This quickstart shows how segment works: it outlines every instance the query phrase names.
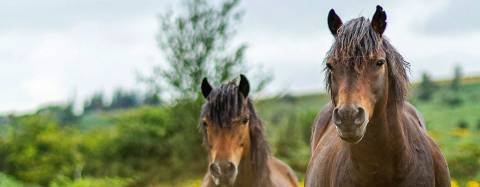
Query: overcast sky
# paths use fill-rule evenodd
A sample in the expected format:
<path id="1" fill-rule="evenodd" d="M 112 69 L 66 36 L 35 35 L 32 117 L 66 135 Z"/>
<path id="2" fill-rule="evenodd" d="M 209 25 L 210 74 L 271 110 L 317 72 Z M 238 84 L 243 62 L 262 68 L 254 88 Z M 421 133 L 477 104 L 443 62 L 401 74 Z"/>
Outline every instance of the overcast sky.
<path id="1" fill-rule="evenodd" d="M 169 8 L 176 9 L 181 1 L 149 0 L 41 0 L 2 1 L 0 8 L 0 84 L 3 89 L 0 93 L 0 112 L 28 111 L 48 103 L 64 101 L 73 96 L 80 100 L 97 91 L 112 92 L 115 87 L 139 88 L 136 72 L 147 72 L 153 66 L 163 61 L 155 41 L 155 35 L 158 29 L 156 16 Z M 326 17 L 329 9 L 333 7 L 344 21 L 360 16 L 371 17 L 377 4 L 382 5 L 386 11 L 388 24 L 385 34 L 399 51 L 412 65 L 411 77 L 416 80 L 422 71 L 427 71 L 438 79 L 451 76 L 455 63 L 463 66 L 464 72 L 469 75 L 480 74 L 480 55 L 478 51 L 480 42 L 480 22 L 476 19 L 480 17 L 480 1 L 452 0 L 424 0 L 384 1 L 332 0 L 328 1 L 310 0 L 287 1 L 269 0 L 244 0 L 240 6 L 246 13 L 235 40 L 248 43 L 247 59 L 250 65 L 260 64 L 273 73 L 275 79 L 265 92 L 270 93 L 290 91 L 296 93 L 319 91 L 323 90 L 323 58 L 333 39 L 327 28 Z"/>

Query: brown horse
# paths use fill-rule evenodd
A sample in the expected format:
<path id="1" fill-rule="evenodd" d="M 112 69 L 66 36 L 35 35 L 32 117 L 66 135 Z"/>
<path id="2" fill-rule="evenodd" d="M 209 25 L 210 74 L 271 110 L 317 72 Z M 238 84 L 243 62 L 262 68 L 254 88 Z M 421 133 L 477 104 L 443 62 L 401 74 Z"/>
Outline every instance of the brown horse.
<path id="1" fill-rule="evenodd" d="M 241 74 L 238 87 L 234 80 L 222 85 L 214 90 L 205 77 L 201 86 L 202 94 L 207 100 L 202 109 L 201 117 L 202 123 L 201 127 L 204 137 L 204 144 L 207 148 L 209 155 L 209 164 L 208 171 L 204 178 L 202 187 L 219 186 L 250 187 L 288 187 L 297 186 L 297 180 L 292 170 L 286 165 L 271 155 L 263 133 L 263 125 L 256 113 L 251 100 L 248 96 L 249 92 L 249 84 L 247 78 Z"/>
<path id="2" fill-rule="evenodd" d="M 379 186 L 383 187 L 400 186 L 410 186 L 414 187 L 427 186 L 450 186 L 450 180 L 447 165 L 437 145 L 427 134 L 423 120 L 414 107 L 405 101 L 408 83 L 407 70 L 409 65 L 384 36 L 382 35 L 386 27 L 386 14 L 381 6 L 377 6 L 376 11 L 371 21 L 363 17 L 354 19 L 344 24 L 332 9 L 328 16 L 328 22 L 329 28 L 335 38 L 333 46 L 327 54 L 326 60 L 326 74 L 327 88 L 331 96 L 332 101 L 318 115 L 312 130 L 311 147 L 312 154 L 306 175 L 305 181 L 306 187 L 331 186 L 339 187 L 362 186 Z"/>

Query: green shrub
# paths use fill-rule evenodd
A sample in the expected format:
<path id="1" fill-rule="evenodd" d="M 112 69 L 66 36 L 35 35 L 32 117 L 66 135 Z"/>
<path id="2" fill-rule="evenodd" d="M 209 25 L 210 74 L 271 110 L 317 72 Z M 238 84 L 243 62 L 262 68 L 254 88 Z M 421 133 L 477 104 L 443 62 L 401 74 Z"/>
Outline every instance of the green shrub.
<path id="1" fill-rule="evenodd" d="M 169 107 L 144 107 L 123 111 L 118 114 L 114 121 L 117 125 L 115 127 L 115 131 L 110 134 L 107 139 L 103 139 L 101 133 L 97 132 L 90 135 L 97 138 L 86 142 L 85 146 L 87 151 L 94 159 L 93 163 L 87 163 L 86 168 L 86 172 L 97 176 L 108 176 L 131 177 L 135 178 L 134 185 L 143 186 L 163 180 L 173 180 L 172 176 L 178 176 L 199 175 L 205 167 L 206 163 L 206 154 L 201 144 L 201 135 L 197 129 L 200 110 L 200 103 L 191 101 L 180 101 L 176 105 Z"/>
<path id="2" fill-rule="evenodd" d="M 34 185 L 28 185 L 14 178 L 3 173 L 0 173 L 0 187 L 37 187 Z"/>
<path id="3" fill-rule="evenodd" d="M 3 171 L 25 182 L 34 183 L 45 185 L 59 175 L 72 176 L 83 162 L 83 158 L 78 151 L 78 146 L 79 140 L 75 131 L 67 128 L 60 128 L 56 122 L 49 117 L 34 115 L 16 119 L 12 125 L 16 127 L 1 141 L 2 145 L 0 150 L 2 158 L 0 166 Z"/>
<path id="4" fill-rule="evenodd" d="M 75 180 L 71 180 L 67 177 L 60 177 L 49 184 L 50 187 L 122 187 L 127 186 L 130 181 L 129 179 L 117 178 L 84 178 Z"/>

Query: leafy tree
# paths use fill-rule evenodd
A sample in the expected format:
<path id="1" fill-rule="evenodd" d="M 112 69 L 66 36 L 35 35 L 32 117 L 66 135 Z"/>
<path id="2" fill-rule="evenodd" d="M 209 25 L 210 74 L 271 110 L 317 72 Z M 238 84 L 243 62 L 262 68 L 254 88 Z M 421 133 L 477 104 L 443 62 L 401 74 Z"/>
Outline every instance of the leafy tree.
<path id="1" fill-rule="evenodd" d="M 159 47 L 164 55 L 166 60 L 166 67 L 158 66 L 154 67 L 153 74 L 144 80 L 152 87 L 157 87 L 163 84 L 171 90 L 171 95 L 177 98 L 196 98 L 199 93 L 199 84 L 202 78 L 206 76 L 215 82 L 223 82 L 247 70 L 245 62 L 245 52 L 247 48 L 246 44 L 232 45 L 231 42 L 235 33 L 236 27 L 243 15 L 242 11 L 238 10 L 239 0 L 227 0 L 221 1 L 219 6 L 215 6 L 206 0 L 189 0 L 185 2 L 183 11 L 173 14 L 170 12 L 159 16 L 159 32 L 157 36 L 157 40 Z M 264 87 L 266 83 L 270 80 L 270 76 L 261 76 L 257 85 L 261 85 L 257 90 Z"/>
<path id="2" fill-rule="evenodd" d="M 452 81 L 450 86 L 453 91 L 459 91 L 461 88 L 461 81 L 463 74 L 461 66 L 457 65 L 454 70 L 454 77 Z"/>
<path id="3" fill-rule="evenodd" d="M 429 75 L 425 72 L 422 75 L 422 79 L 420 84 L 417 90 L 418 94 L 417 95 L 418 99 L 423 101 L 427 101 L 431 99 L 433 94 L 436 90 L 438 87 L 431 79 Z"/>
<path id="4" fill-rule="evenodd" d="M 175 176 L 186 176 L 203 172 L 206 164 L 206 154 L 201 144 L 202 140 L 197 128 L 197 121 L 199 110 L 197 103 L 187 102 L 180 102 L 172 107 L 143 107 L 127 110 L 115 120 L 118 133 L 110 142 L 99 147 L 95 143 L 88 147 L 98 147 L 93 150 L 105 151 L 99 158 L 104 162 L 96 163 L 94 167 L 88 166 L 91 171 L 106 169 L 109 175 L 127 177 L 135 177 L 134 186 L 147 186 L 160 180 L 161 181 L 176 179 Z"/>
<path id="5" fill-rule="evenodd" d="M 83 109 L 84 113 L 87 113 L 93 111 L 101 111 L 105 109 L 106 107 L 103 99 L 104 99 L 103 93 L 101 92 L 97 92 L 90 98 L 85 101 Z"/>
<path id="6" fill-rule="evenodd" d="M 460 66 L 456 66 L 454 70 L 454 76 L 450 84 L 450 89 L 443 92 L 442 95 L 442 101 L 450 106 L 456 107 L 464 103 L 464 99 L 461 92 L 459 92 L 461 88 L 462 70 Z"/>
<path id="7" fill-rule="evenodd" d="M 144 95 L 143 104 L 145 105 L 156 106 L 161 104 L 162 102 L 161 100 L 158 92 L 150 91 Z"/>
<path id="8" fill-rule="evenodd" d="M 41 108 L 37 110 L 36 114 L 42 116 L 51 117 L 55 119 L 59 124 L 63 125 L 76 122 L 78 120 L 78 116 L 74 113 L 74 105 L 73 101 L 69 101 L 69 102 L 65 104 L 51 105 L 46 106 Z"/>
<path id="9" fill-rule="evenodd" d="M 298 124 L 299 120 L 297 114 L 291 114 L 285 118 L 284 123 L 278 126 L 279 130 L 277 138 L 274 145 L 276 150 L 275 155 L 287 162 L 292 168 L 298 171 L 302 171 L 306 170 L 307 162 L 309 154 L 308 150 L 308 145 L 304 142 L 305 138 L 302 133 L 303 129 Z"/>
<path id="10" fill-rule="evenodd" d="M 140 103 L 139 99 L 137 95 L 134 91 L 126 91 L 120 88 L 116 89 L 113 96 L 112 101 L 109 108 L 112 109 L 116 109 L 129 108 L 134 107 L 139 105 Z"/>

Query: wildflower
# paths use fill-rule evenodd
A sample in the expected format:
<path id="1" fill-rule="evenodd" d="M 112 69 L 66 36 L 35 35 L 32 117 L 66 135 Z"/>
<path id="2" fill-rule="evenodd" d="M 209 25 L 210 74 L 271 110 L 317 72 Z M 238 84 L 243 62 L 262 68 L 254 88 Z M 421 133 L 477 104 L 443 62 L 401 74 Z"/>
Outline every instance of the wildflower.
<path id="1" fill-rule="evenodd" d="M 480 182 L 475 181 L 471 180 L 473 181 L 468 181 L 466 185 L 466 187 L 480 187 Z"/>

